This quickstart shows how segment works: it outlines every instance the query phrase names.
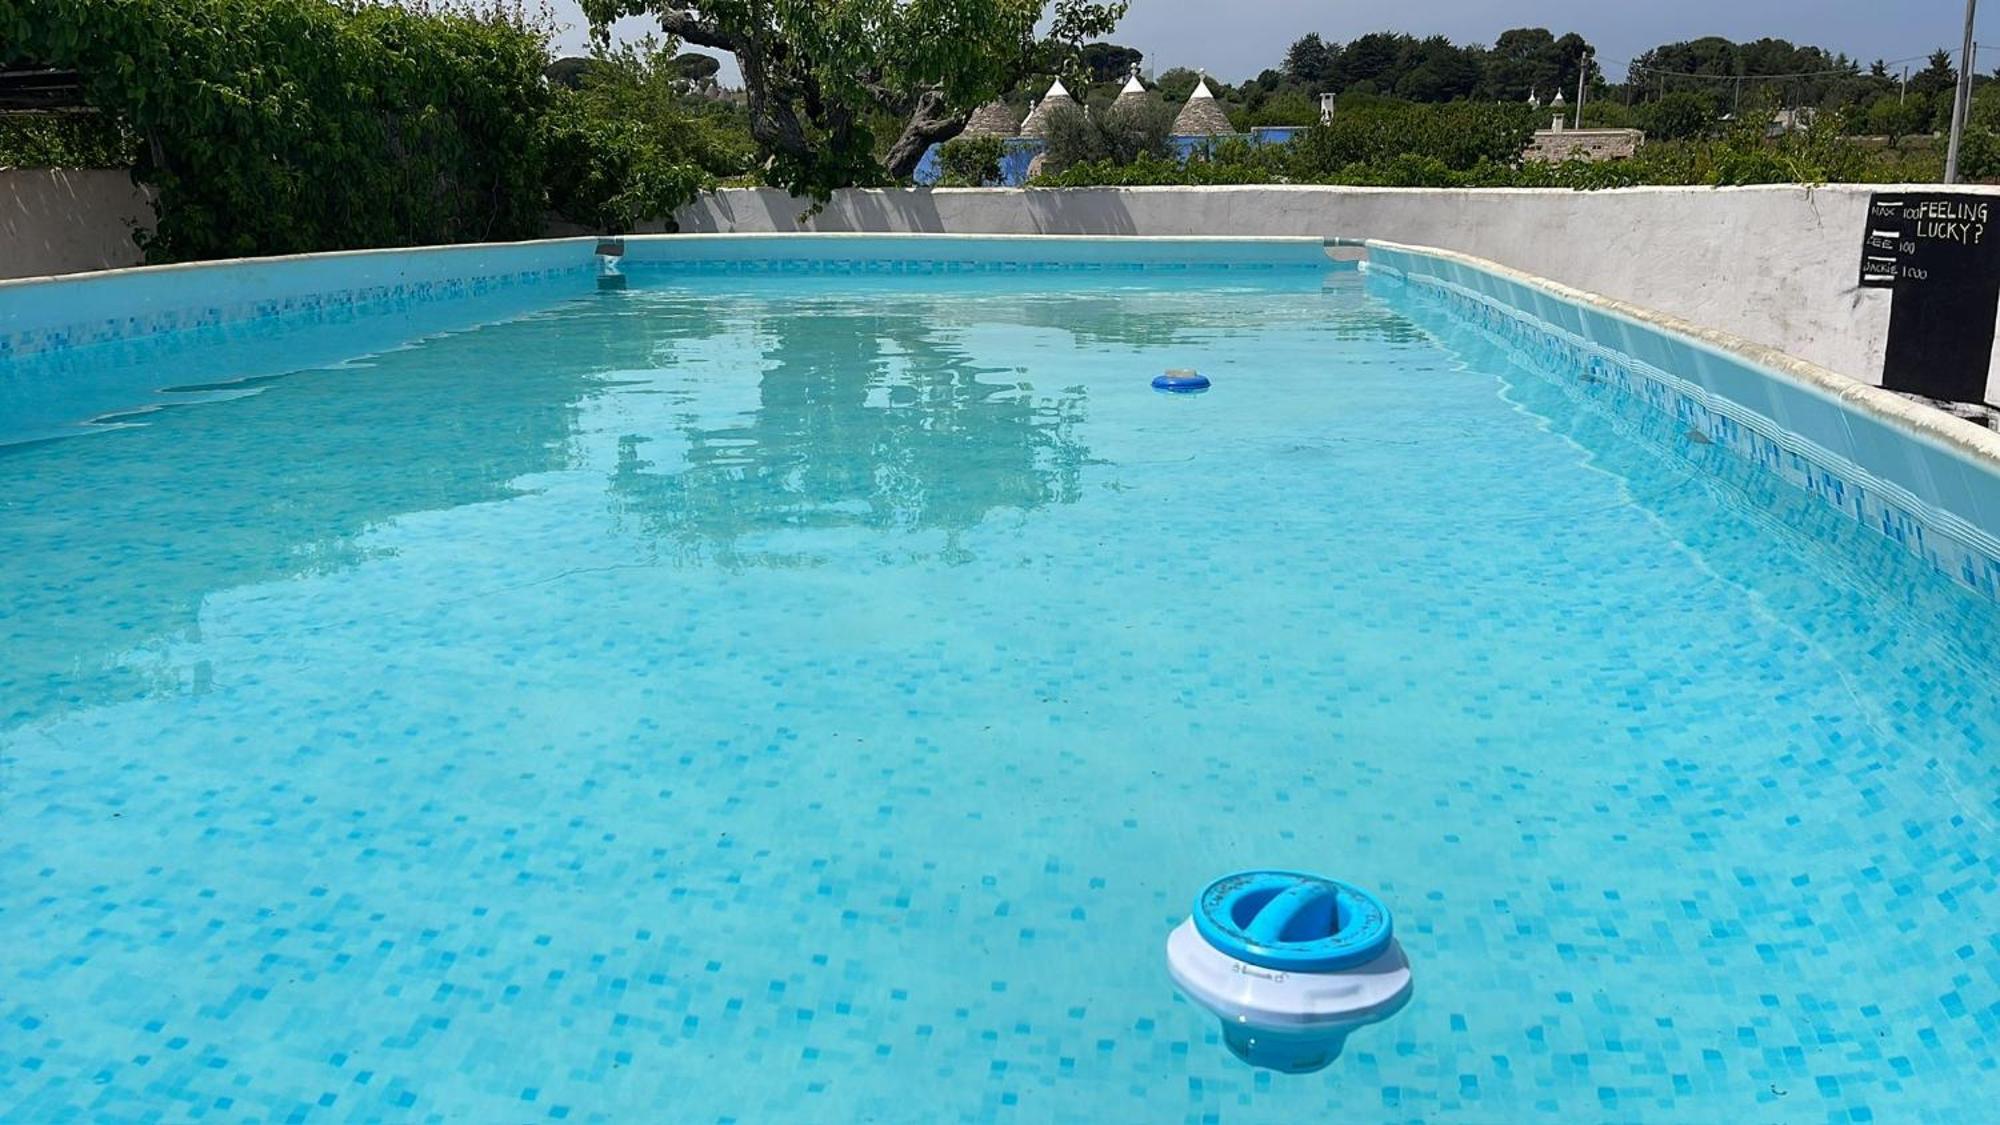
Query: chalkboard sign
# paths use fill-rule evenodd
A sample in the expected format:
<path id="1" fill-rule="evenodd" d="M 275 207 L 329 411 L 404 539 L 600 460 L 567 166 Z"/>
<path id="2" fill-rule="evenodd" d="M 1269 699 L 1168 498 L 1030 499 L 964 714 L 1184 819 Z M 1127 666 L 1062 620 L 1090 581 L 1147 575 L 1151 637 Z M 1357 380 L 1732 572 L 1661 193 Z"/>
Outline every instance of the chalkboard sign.
<path id="1" fill-rule="evenodd" d="M 1871 196 L 1858 283 L 1865 288 L 1890 288 L 1893 292 L 1883 386 L 1950 401 L 1983 402 L 2000 306 L 2000 227 L 1990 209 L 1996 197 L 1961 193 L 1885 192 Z"/>

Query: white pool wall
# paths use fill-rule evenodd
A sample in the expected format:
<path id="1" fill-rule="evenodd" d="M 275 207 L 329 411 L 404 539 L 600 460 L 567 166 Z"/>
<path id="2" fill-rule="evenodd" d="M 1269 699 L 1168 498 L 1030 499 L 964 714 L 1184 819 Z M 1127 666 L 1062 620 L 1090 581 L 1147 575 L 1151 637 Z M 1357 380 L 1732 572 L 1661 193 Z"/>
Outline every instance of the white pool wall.
<path id="1" fill-rule="evenodd" d="M 1726 329 L 1452 250 L 1368 240 L 1366 269 L 1435 289 L 1526 347 L 1562 352 L 1569 370 L 1588 364 L 1718 444 L 1781 475 L 1989 598 L 2000 599 L 2000 436 Z M 597 291 L 609 263 L 597 239 L 366 251 L 143 268 L 0 283 L 0 401 L 22 436 L 35 437 L 87 419 L 64 413 L 72 405 L 111 412 L 132 389 L 113 379 L 92 395 L 93 375 L 127 350 L 173 356 L 182 341 L 225 344 L 231 361 L 212 378 L 242 378 L 238 365 L 306 343 L 313 362 L 326 362 L 329 332 L 367 352 L 384 346 L 383 330 L 435 331 L 439 314 L 475 315 L 482 303 L 457 299 L 497 291 L 564 301 Z M 745 234 L 634 237 L 623 240 L 615 268 L 745 272 L 917 273 L 1070 271 L 1075 283 L 1108 269 L 1259 269 L 1313 278 L 1362 246 L 1330 244 L 1324 236 L 1078 238 L 1070 235 Z M 141 379 L 149 367 L 125 365 Z"/>
<path id="2" fill-rule="evenodd" d="M 1738 188 L 1658 187 L 1583 192 L 1555 189 L 1401 189 L 1284 185 L 1218 187 L 1034 189 L 892 189 L 839 191 L 822 212 L 805 219 L 810 203 L 771 189 L 728 189 L 705 196 L 677 213 L 681 229 L 692 232 L 828 231 L 1017 234 L 1292 236 L 1371 238 L 1467 253 L 1548 279 L 1733 333 L 1867 383 L 1880 383 L 1891 293 L 1856 287 L 1865 208 L 1870 192 L 1908 185 L 1755 186 Z M 123 171 L 0 171 L 0 279 L 136 264 L 131 230 L 150 223 L 150 203 Z M 1988 401 L 2000 400 L 2000 365 L 1989 371 Z M 2000 188 L 1966 186 L 1968 192 L 2000 195 Z"/>
<path id="3" fill-rule="evenodd" d="M 1368 271 L 1442 296 L 1462 314 L 1507 339 L 1595 398 L 1606 385 L 1673 422 L 1674 428 L 1742 464 L 1801 489 L 1847 519 L 1879 534 L 1935 571 L 1986 598 L 2000 599 L 2000 435 L 1901 397 L 1723 332 L 1454 252 L 1370 241 Z"/>
<path id="4" fill-rule="evenodd" d="M 1322 240 L 1314 237 L 1253 237 L 1187 236 L 1117 239 L 1040 235 L 962 235 L 945 240 L 856 232 L 816 233 L 728 232 L 720 234 L 635 235 L 621 239 L 623 266 L 714 266 L 737 270 L 765 265 L 803 273 L 833 269 L 845 272 L 950 272 L 953 267 L 1009 270 L 1062 269 L 1066 270 L 1327 269 L 1329 262 Z"/>
<path id="5" fill-rule="evenodd" d="M 1041 189 L 891 189 L 839 191 L 820 213 L 800 221 L 809 204 L 772 189 L 727 189 L 704 197 L 677 213 L 682 230 L 703 232 L 834 231 L 1023 234 L 1316 236 L 1373 239 L 1459 251 L 1570 286 L 1643 306 L 1772 347 L 1863 382 L 1880 384 L 1891 293 L 1857 286 L 1866 207 L 1871 192 L 1898 190 L 1896 185 L 1763 186 L 1735 188 L 1652 187 L 1589 192 L 1555 189 L 1410 189 L 1265 185 L 1261 186 Z M 1987 399 L 2000 401 L 2000 365 L 1989 373 Z M 2000 188 L 1968 186 L 1962 190 L 2000 197 Z"/>

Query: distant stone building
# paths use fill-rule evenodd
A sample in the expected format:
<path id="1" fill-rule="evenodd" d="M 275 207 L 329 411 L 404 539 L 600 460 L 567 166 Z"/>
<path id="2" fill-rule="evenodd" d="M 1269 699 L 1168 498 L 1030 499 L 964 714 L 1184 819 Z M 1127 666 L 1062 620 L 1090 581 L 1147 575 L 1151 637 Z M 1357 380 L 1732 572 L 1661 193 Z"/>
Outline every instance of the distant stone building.
<path id="1" fill-rule="evenodd" d="M 1819 111 L 1814 107 L 1783 108 L 1775 112 L 1766 131 L 1768 137 L 1777 137 L 1785 134 L 1810 128 L 1817 119 Z"/>
<path id="2" fill-rule="evenodd" d="M 1133 108 L 1151 104 L 1153 100 L 1139 78 L 1139 64 L 1133 63 L 1128 79 L 1114 101 L 1114 108 L 1120 107 Z"/>
<path id="3" fill-rule="evenodd" d="M 1047 138 L 1048 117 L 1060 108 L 1077 108 L 1078 104 L 1069 93 L 1061 81 L 1056 79 L 1039 103 L 1034 104 L 1021 124 L 1019 131 L 1019 136 L 1033 138 Z"/>
<path id="4" fill-rule="evenodd" d="M 968 138 L 1011 138 L 1019 135 L 1022 121 L 1016 117 L 1014 110 L 1003 101 L 996 100 L 980 107 L 972 113 L 961 135 Z"/>
<path id="5" fill-rule="evenodd" d="M 1524 154 L 1524 160 L 1554 163 L 1575 159 L 1594 161 L 1626 159 L 1633 157 L 1644 140 L 1644 132 L 1636 129 L 1573 129 L 1565 127 L 1563 115 L 1559 114 L 1552 119 L 1551 128 L 1537 131 Z"/>
<path id="6" fill-rule="evenodd" d="M 1218 104 L 1202 76 L 1173 123 L 1172 132 L 1176 137 L 1211 137 L 1232 135 L 1235 130 Z"/>

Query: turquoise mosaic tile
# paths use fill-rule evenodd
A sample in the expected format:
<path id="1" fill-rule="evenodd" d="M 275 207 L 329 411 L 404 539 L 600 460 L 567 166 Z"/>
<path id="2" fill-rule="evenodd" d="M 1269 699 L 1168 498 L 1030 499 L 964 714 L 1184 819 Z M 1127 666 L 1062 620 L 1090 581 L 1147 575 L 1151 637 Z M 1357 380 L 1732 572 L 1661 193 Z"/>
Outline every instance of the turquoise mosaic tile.
<path id="1" fill-rule="evenodd" d="M 1875 530 L 1953 580 L 1989 598 L 2000 599 L 2000 542 L 1960 514 L 1948 512 L 1812 443 L 1744 405 L 1717 396 L 1689 378 L 1559 327 L 1511 304 L 1437 276 L 1395 269 L 1393 273 L 1413 286 L 1440 294 L 1460 313 L 1524 350 L 1538 365 L 1581 383 L 1609 388 L 1627 408 L 1637 407 L 1671 418 L 1676 425 L 1799 488 L 1863 526 Z M 1675 357 L 1682 372 L 1695 365 L 1694 350 L 1682 344 Z"/>
<path id="2" fill-rule="evenodd" d="M 0 446 L 0 871 L 0 1119 L 28 1121 L 1913 1121 L 1961 1122 L 2000 1087 L 2000 768 L 1994 761 L 2000 609 L 1850 513 L 1853 498 L 1780 442 L 1742 456 L 1736 414 L 1648 395 L 1643 371 L 1556 367 L 1439 294 L 1350 272 L 1306 281 L 1281 272 L 1121 277 L 645 277 L 623 292 L 570 289 L 404 339 L 355 332 L 363 357 L 298 363 L 230 396 L 187 397 L 86 437 Z M 1381 894 L 1418 971 L 1413 1003 L 1317 1075 L 1280 1076 L 1244 1068 L 1166 979 L 1160 946 L 1209 878 L 1248 865 L 1328 870 Z M 231 372 L 241 340 L 172 354 L 173 371 Z M 1196 399 L 1153 393 L 1150 377 L 1190 365 L 1216 383 Z"/>
<path id="3" fill-rule="evenodd" d="M 313 291 L 220 304 L 200 304 L 136 314 L 0 331 L 0 361 L 133 341 L 164 334 L 205 330 L 258 321 L 282 321 L 286 326 L 308 327 L 404 312 L 418 305 L 475 298 L 509 288 L 591 276 L 598 271 L 594 263 L 580 263 L 507 273 Z M 0 291 L 0 314 L 8 309 L 8 294 Z M 7 328 L 7 317 L 0 315 L 0 329 Z M 193 278 L 189 287 L 199 286 L 199 278 Z"/>

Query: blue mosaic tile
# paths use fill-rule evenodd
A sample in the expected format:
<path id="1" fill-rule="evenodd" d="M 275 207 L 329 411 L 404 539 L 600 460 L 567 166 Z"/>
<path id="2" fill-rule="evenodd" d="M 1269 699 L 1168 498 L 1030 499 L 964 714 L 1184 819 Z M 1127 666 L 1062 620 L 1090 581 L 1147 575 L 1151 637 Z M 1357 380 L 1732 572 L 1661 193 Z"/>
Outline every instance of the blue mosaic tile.
<path id="1" fill-rule="evenodd" d="M 1891 484 L 1872 477 L 1832 453 L 1802 447 L 1810 445 L 1743 407 L 1720 400 L 1689 381 L 1561 329 L 1511 305 L 1432 275 L 1397 272 L 1410 285 L 1439 295 L 1458 312 L 1521 349 L 1539 365 L 1563 376 L 1610 387 L 1627 401 L 1664 416 L 1746 462 L 1771 471 L 1836 510 L 1897 543 L 1938 572 L 1990 598 L 2000 597 L 2000 586 L 1993 577 L 2000 569 L 2000 542 Z"/>
<path id="2" fill-rule="evenodd" d="M 1254 275 L 1309 269 L 1318 273 L 1326 268 L 1322 261 L 1307 266 L 1267 261 L 1216 262 L 1158 261 L 1052 261 L 1040 260 L 928 258 L 914 259 L 855 259 L 832 257 L 736 258 L 698 259 L 634 256 L 623 259 L 619 268 L 632 275 L 762 276 L 767 275 L 808 276 L 934 275 L 977 274 L 1185 275 L 1192 274 Z"/>
<path id="3" fill-rule="evenodd" d="M 160 335 L 189 332 L 254 321 L 282 321 L 286 326 L 304 327 L 404 312 L 423 304 L 471 299 L 511 288 L 594 275 L 596 264 L 579 261 L 575 264 L 445 279 L 311 291 L 217 305 L 169 308 L 142 315 L 115 316 L 76 323 L 0 331 L 0 360 L 28 358 L 48 353 L 134 341 Z M 199 278 L 189 278 L 190 289 L 199 283 Z"/>
<path id="4" fill-rule="evenodd" d="M 2000 614 L 1877 526 L 1915 531 L 1869 489 L 1704 399 L 1663 411 L 1644 398 L 1649 372 L 1580 350 L 1566 370 L 1437 296 L 1351 272 L 1321 280 L 1192 272 L 1132 278 L 651 277 L 623 292 L 514 290 L 325 330 L 367 353 L 275 366 L 243 393 L 180 392 L 126 424 L 0 450 L 0 865 L 0 1120 L 1079 1121 L 1964 1120 L 2000 1075 L 1995 669 Z M 1419 974 L 1411 1006 L 1307 1077 L 1246 1069 L 1165 976 L 1161 944 L 1218 871 L 1264 865 L 1334 871 L 1381 894 Z M 217 326 L 148 344 L 169 372 L 102 375 L 119 394 L 237 370 L 266 338 Z M 1216 381 L 1197 399 L 1152 393 L 1151 375 L 1186 365 Z M 144 369 L 146 346 L 99 348 Z"/>

